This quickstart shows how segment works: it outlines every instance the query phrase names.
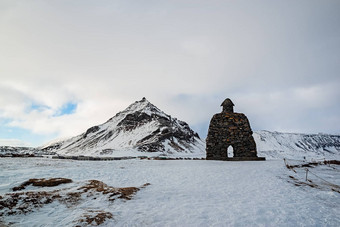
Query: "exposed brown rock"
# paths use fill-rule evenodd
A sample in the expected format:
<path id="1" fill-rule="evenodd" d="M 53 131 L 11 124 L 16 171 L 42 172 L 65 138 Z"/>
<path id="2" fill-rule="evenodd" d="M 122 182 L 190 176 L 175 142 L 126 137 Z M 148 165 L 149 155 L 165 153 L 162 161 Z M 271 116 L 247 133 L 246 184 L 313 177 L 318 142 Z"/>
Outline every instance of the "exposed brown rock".
<path id="1" fill-rule="evenodd" d="M 108 219 L 112 219 L 113 217 L 112 213 L 100 210 L 98 211 L 90 210 L 83 216 L 85 217 L 81 219 L 77 222 L 83 223 L 87 225 L 97 225 L 97 226 L 102 224 Z"/>
<path id="2" fill-rule="evenodd" d="M 41 187 L 52 187 L 60 185 L 60 184 L 71 183 L 72 181 L 71 179 L 63 178 L 51 178 L 49 179 L 41 178 L 39 179 L 30 179 L 27 181 L 26 181 L 19 186 L 12 189 L 14 191 L 22 190 L 26 188 L 24 187 L 31 185 Z"/>
<path id="3" fill-rule="evenodd" d="M 0 199 L 0 217 L 4 215 L 12 215 L 26 213 L 30 212 L 47 204 L 51 203 L 57 199 L 60 199 L 59 190 L 47 192 L 43 191 L 23 192 L 13 193 L 9 193 L 4 196 Z"/>
<path id="4" fill-rule="evenodd" d="M 325 160 L 323 161 L 317 161 L 305 163 L 295 164 L 297 165 L 291 165 L 286 162 L 285 163 L 286 167 L 289 169 L 295 170 L 293 169 L 295 168 L 304 168 L 308 167 L 310 168 L 320 165 L 329 165 L 331 164 L 336 165 L 340 165 L 340 161 L 338 160 Z"/>
<path id="5" fill-rule="evenodd" d="M 79 190 L 83 190 L 83 192 L 93 191 L 96 192 L 100 192 L 109 196 L 109 200 L 113 202 L 116 198 L 120 199 L 131 200 L 132 196 L 138 191 L 142 188 L 146 187 L 147 186 L 151 184 L 147 183 L 140 187 L 141 188 L 133 187 L 117 188 L 109 186 L 102 182 L 97 180 L 90 180 L 88 184 L 79 188 Z"/>
<path id="6" fill-rule="evenodd" d="M 8 216 L 33 212 L 47 204 L 49 204 L 56 201 L 68 207 L 73 207 L 85 199 L 96 199 L 97 196 L 102 195 L 109 201 L 114 202 L 116 199 L 131 200 L 137 191 L 151 184 L 147 183 L 139 187 L 126 187 L 120 188 L 112 187 L 98 180 L 91 180 L 82 186 L 72 187 L 49 191 L 38 191 L 18 192 L 8 193 L 0 197 L 0 216 Z M 59 185 L 62 182 L 72 182 L 72 179 L 54 178 L 54 180 L 50 179 L 49 180 L 41 179 L 31 179 L 23 183 L 24 187 L 31 184 L 37 184 L 34 186 L 46 186 L 50 187 Z M 86 222 L 94 222 L 98 225 L 107 219 L 112 218 L 112 214 L 107 212 L 100 212 L 93 216 L 84 216 Z M 59 181 L 55 179 L 65 179 Z"/>

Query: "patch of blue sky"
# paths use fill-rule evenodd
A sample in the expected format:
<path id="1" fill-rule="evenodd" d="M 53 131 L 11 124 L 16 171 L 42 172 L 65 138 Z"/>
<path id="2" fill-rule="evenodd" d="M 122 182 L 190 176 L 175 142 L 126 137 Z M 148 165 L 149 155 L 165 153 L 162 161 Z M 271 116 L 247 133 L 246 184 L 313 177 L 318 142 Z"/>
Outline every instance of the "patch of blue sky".
<path id="1" fill-rule="evenodd" d="M 45 105 L 41 105 L 36 103 L 32 103 L 29 107 L 27 111 L 29 112 L 33 110 L 39 111 L 39 112 L 43 111 L 47 109 L 50 109 L 50 107 Z"/>
<path id="2" fill-rule="evenodd" d="M 77 103 L 72 102 L 68 102 L 61 106 L 53 115 L 53 117 L 55 117 L 72 114 L 76 111 L 77 105 Z M 36 111 L 42 112 L 43 111 L 49 109 L 51 109 L 52 108 L 46 105 L 36 104 L 38 103 L 33 103 L 27 108 L 27 112 Z"/>
<path id="3" fill-rule="evenodd" d="M 69 102 L 65 104 L 52 116 L 56 117 L 59 116 L 72 114 L 76 111 L 77 107 L 77 103 L 71 102 Z"/>
<path id="4" fill-rule="evenodd" d="M 209 126 L 205 121 L 204 123 L 200 123 L 191 125 L 191 128 L 196 132 L 199 134 L 200 138 L 204 140 L 207 136 L 208 130 L 208 126 Z"/>
<path id="5" fill-rule="evenodd" d="M 8 118 L 0 118 L 0 127 L 1 125 L 0 129 L 0 131 L 2 127 L 11 122 L 12 121 Z"/>

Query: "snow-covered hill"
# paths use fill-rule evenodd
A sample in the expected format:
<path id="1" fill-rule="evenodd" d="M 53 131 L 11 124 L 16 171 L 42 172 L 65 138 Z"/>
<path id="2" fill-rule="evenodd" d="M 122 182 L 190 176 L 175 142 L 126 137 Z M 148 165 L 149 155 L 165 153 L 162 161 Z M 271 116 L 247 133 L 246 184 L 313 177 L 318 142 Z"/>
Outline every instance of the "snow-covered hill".
<path id="1" fill-rule="evenodd" d="M 286 133 L 263 131 L 258 131 L 253 134 L 257 145 L 258 155 L 266 157 L 268 159 L 273 159 L 290 158 L 294 159 L 313 158 L 340 159 L 340 135 L 316 134 L 308 134 Z"/>
<path id="2" fill-rule="evenodd" d="M 59 154 L 72 155 L 112 155 L 121 154 L 122 156 L 127 155 L 137 151 L 148 152 L 153 152 L 169 154 L 175 154 L 175 153 L 199 155 L 204 156 L 205 152 L 205 144 L 194 131 L 190 128 L 188 124 L 170 116 L 159 109 L 144 98 L 132 104 L 123 111 L 118 113 L 113 117 L 103 124 L 89 128 L 86 132 L 72 138 L 47 145 L 41 148 L 46 151 L 55 151 Z"/>

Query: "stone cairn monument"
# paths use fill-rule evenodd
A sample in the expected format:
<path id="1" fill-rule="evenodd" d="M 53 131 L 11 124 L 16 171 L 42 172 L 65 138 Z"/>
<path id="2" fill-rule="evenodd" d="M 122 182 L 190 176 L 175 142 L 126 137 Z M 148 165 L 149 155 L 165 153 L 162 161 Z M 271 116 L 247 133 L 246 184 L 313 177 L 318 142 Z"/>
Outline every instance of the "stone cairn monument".
<path id="1" fill-rule="evenodd" d="M 249 121 L 245 115 L 241 113 L 234 113 L 233 109 L 234 105 L 232 101 L 228 97 L 221 105 L 223 108 L 222 112 L 214 115 L 210 123 L 208 134 L 206 141 L 206 160 L 227 160 L 231 161 L 256 160 L 266 160 L 262 157 L 257 157 L 256 144 L 252 135 L 252 131 L 250 127 Z M 228 157 L 228 147 L 232 146 L 234 155 L 233 157 Z"/>

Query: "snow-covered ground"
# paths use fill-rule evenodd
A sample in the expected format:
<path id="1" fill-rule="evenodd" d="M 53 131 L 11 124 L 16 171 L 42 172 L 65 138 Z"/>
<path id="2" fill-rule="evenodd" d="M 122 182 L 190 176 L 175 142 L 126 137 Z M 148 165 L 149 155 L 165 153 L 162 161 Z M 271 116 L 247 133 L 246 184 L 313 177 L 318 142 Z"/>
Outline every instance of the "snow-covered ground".
<path id="1" fill-rule="evenodd" d="M 333 191 L 326 185 L 320 188 L 314 188 L 307 186 L 296 186 L 291 180 L 291 176 L 300 181 L 304 181 L 304 170 L 294 172 L 285 168 L 283 160 L 273 160 L 258 162 L 235 162 L 192 160 L 170 160 L 166 161 L 146 160 L 137 160 L 104 161 L 98 162 L 90 161 L 57 160 L 38 158 L 0 158 L 0 196 L 11 192 L 11 188 L 19 185 L 30 178 L 45 178 L 60 177 L 71 178 L 74 182 L 70 187 L 90 179 L 100 180 L 112 187 L 126 187 L 133 186 L 138 187 L 147 183 L 152 184 L 137 192 L 132 200 L 109 203 L 102 198 L 98 198 L 76 206 L 68 207 L 58 202 L 54 202 L 25 215 L 4 216 L 2 222 L 6 224 L 10 222 L 15 226 L 75 226 L 74 220 L 89 210 L 102 210 L 111 212 L 114 216 L 101 226 L 340 226 L 340 193 Z M 335 184 L 340 184 L 339 166 L 323 166 L 312 168 L 313 173 L 322 174 L 322 177 Z M 44 188 L 40 189 L 30 186 L 25 190 L 53 190 Z"/>

